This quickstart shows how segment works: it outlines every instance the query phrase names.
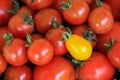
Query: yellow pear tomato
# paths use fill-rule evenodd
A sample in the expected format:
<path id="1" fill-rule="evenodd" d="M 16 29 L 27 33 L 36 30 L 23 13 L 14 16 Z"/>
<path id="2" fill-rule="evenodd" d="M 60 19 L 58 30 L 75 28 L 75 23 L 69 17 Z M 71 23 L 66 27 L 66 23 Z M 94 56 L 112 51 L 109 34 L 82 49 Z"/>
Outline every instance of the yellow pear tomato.
<path id="1" fill-rule="evenodd" d="M 77 60 L 86 60 L 91 56 L 92 52 L 92 45 L 89 43 L 91 42 L 89 42 L 85 39 L 84 38 L 79 36 L 80 35 L 73 34 L 68 37 L 70 38 L 66 37 L 69 39 L 66 39 L 65 44 L 67 49 L 71 55 L 71 56 Z"/>

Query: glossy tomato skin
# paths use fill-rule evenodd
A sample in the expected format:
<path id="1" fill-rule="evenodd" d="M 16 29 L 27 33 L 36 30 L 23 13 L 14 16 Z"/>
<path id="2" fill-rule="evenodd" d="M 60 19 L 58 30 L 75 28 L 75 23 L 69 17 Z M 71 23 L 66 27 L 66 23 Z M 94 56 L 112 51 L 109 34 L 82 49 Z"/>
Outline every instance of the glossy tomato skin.
<path id="1" fill-rule="evenodd" d="M 116 43 L 120 42 L 120 29 L 119 25 L 120 27 L 120 22 L 114 22 L 112 26 L 111 30 L 104 34 L 98 35 L 97 36 L 97 41 L 95 49 L 97 51 L 105 54 L 106 53 L 107 53 L 106 47 L 103 45 L 106 43 L 110 43 L 110 40 L 113 36 L 114 38 L 114 43 Z"/>
<path id="2" fill-rule="evenodd" d="M 25 64 L 26 63 L 28 59 L 27 54 L 27 48 L 25 46 L 25 41 L 20 38 L 14 38 L 9 46 L 7 43 L 3 46 L 3 54 L 5 58 L 8 63 L 15 66 L 19 66 Z"/>
<path id="3" fill-rule="evenodd" d="M 94 3 L 94 0 L 84 0 L 89 6 L 93 4 L 91 3 Z"/>
<path id="4" fill-rule="evenodd" d="M 39 10 L 44 8 L 48 8 L 48 7 L 52 5 L 50 4 L 52 4 L 54 0 L 34 0 L 32 4 L 31 1 L 33 0 L 24 0 L 24 1 L 31 9 L 35 10 Z"/>
<path id="5" fill-rule="evenodd" d="M 61 2 L 66 1 L 68 0 L 54 0 L 54 1 L 51 6 L 53 6 L 51 7 L 61 12 L 62 10 L 61 11 L 60 6 L 62 6 Z"/>
<path id="6" fill-rule="evenodd" d="M 73 66 L 74 65 L 70 65 L 72 64 L 66 59 L 62 57 L 58 57 L 56 56 L 51 60 L 52 61 L 47 64 L 42 66 L 36 66 L 36 67 L 33 73 L 33 79 L 36 80 L 76 80 L 75 77 L 75 70 Z"/>
<path id="7" fill-rule="evenodd" d="M 72 2 L 71 3 L 72 7 L 66 10 L 63 10 L 62 13 L 65 20 L 69 23 L 75 25 L 84 24 L 82 23 L 86 22 L 88 15 L 90 11 L 89 7 L 85 1 L 81 0 L 71 0 Z"/>
<path id="8" fill-rule="evenodd" d="M 67 53 L 67 51 L 64 40 L 62 36 L 62 33 L 66 31 L 66 29 L 64 28 L 54 28 L 49 30 L 48 29 L 48 33 L 47 31 L 45 38 L 46 36 L 46 39 L 50 41 L 52 44 L 54 48 L 54 54 L 57 55 L 63 55 Z"/>
<path id="9" fill-rule="evenodd" d="M 71 30 L 73 34 L 76 34 L 86 39 L 91 43 L 93 49 L 96 46 L 97 37 L 96 37 L 96 34 L 91 30 L 92 31 L 92 34 L 91 35 L 93 35 L 92 37 L 88 37 L 94 39 L 94 40 L 89 40 L 88 38 L 85 38 L 85 35 L 84 34 L 85 32 L 88 31 L 88 29 L 90 29 L 90 27 L 87 25 L 86 24 L 78 25 L 77 26 L 72 26 Z M 95 42 L 94 40 L 96 40 Z"/>
<path id="10" fill-rule="evenodd" d="M 52 45 L 48 40 L 44 39 L 37 39 L 36 41 L 35 39 L 28 49 L 27 56 L 28 54 L 28 58 L 33 64 L 40 65 L 44 65 L 51 61 L 51 59 L 52 59 L 54 54 L 54 50 Z"/>
<path id="11" fill-rule="evenodd" d="M 18 15 L 20 14 L 16 15 L 15 15 L 9 20 L 8 24 L 8 28 L 13 35 L 14 37 L 25 38 L 26 37 L 26 33 L 31 34 L 34 28 L 34 24 L 32 24 L 24 23 L 24 20 L 22 16 L 23 14 Z M 23 15 L 26 16 L 26 14 Z M 29 14 L 29 16 L 30 16 L 30 15 Z"/>
<path id="12" fill-rule="evenodd" d="M 7 68 L 7 62 L 4 57 L 2 53 L 0 53 L 0 74 L 2 74 Z"/>
<path id="13" fill-rule="evenodd" d="M 41 34 L 37 33 L 35 33 L 31 34 L 31 35 L 33 42 L 34 40 L 43 38 L 45 37 Z"/>
<path id="14" fill-rule="evenodd" d="M 107 55 L 110 61 L 115 68 L 120 69 L 120 48 L 119 50 L 120 46 L 120 43 L 117 43 L 112 46 L 112 50 L 109 50 L 107 53 Z"/>
<path id="15" fill-rule="evenodd" d="M 19 15 L 23 14 L 26 14 L 27 13 L 33 16 L 34 16 L 35 12 L 34 10 L 33 10 L 27 6 L 21 6 L 19 10 L 18 10 L 16 14 L 21 14 Z"/>
<path id="16" fill-rule="evenodd" d="M 78 80 L 85 80 L 83 79 L 88 80 L 112 80 L 114 78 L 115 70 L 114 68 L 111 64 L 107 58 L 107 57 L 102 54 L 98 52 L 93 52 L 91 57 L 87 60 L 79 70 L 78 73 Z"/>
<path id="17" fill-rule="evenodd" d="M 111 12 L 112 14 L 112 10 L 111 7 L 108 3 L 104 2 L 102 2 L 102 6 L 100 6 Z M 91 10 L 97 8 L 98 7 L 95 2 L 93 3 L 92 3 L 91 7 L 90 5 Z"/>
<path id="18" fill-rule="evenodd" d="M 71 36 L 67 41 L 66 39 L 65 43 L 66 47 L 69 52 L 73 58 L 77 59 L 78 60 L 86 60 L 91 56 L 92 52 L 92 47 L 90 43 L 85 39 L 84 38 L 79 36 L 79 35 L 74 34 L 72 35 Z"/>
<path id="19" fill-rule="evenodd" d="M 4 80 L 32 80 L 32 73 L 31 69 L 27 66 L 26 65 L 18 66 L 10 66 L 12 65 L 8 66 L 8 67 L 5 72 L 4 75 Z"/>
<path id="20" fill-rule="evenodd" d="M 9 20 L 12 16 L 13 15 L 5 10 L 12 10 L 12 8 L 11 4 L 10 4 L 12 0 L 1 0 L 0 3 L 0 26 L 3 26 L 7 24 Z"/>
<path id="21" fill-rule="evenodd" d="M 95 33 L 99 34 L 103 34 L 107 32 L 111 29 L 114 22 L 114 20 L 111 12 L 102 7 L 97 8 L 93 9 L 89 15 L 88 19 L 88 23 L 89 25 Z"/>
<path id="22" fill-rule="evenodd" d="M 7 27 L 8 26 L 4 26 L 2 27 L 1 25 L 0 30 L 0 43 L 1 41 L 0 46 L 0 52 L 2 52 L 2 49 L 5 43 L 5 41 L 3 37 L 3 33 L 8 33 L 9 31 Z"/>
<path id="23" fill-rule="evenodd" d="M 35 22 L 37 31 L 40 33 L 44 34 L 51 28 L 52 28 L 53 17 L 57 22 L 58 24 L 62 24 L 62 19 L 60 13 L 56 10 L 52 8 L 46 8 L 41 10 L 37 13 L 36 14 L 34 17 Z"/>
<path id="24" fill-rule="evenodd" d="M 104 1 L 110 5 L 112 9 L 112 13 L 114 17 L 115 21 L 120 21 L 120 0 L 113 0 L 115 1 L 111 0 L 102 0 Z"/>

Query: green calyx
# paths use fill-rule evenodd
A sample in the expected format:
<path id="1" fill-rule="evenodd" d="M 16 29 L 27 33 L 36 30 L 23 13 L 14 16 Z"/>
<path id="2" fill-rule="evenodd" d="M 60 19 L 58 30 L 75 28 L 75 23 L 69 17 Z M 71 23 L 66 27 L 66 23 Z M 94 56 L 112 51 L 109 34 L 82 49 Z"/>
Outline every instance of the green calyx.
<path id="1" fill-rule="evenodd" d="M 16 0 L 12 0 L 11 4 L 12 8 L 12 10 L 5 10 L 8 12 L 14 15 L 19 9 L 20 5 L 19 7 L 19 2 Z"/>
<path id="2" fill-rule="evenodd" d="M 54 18 L 53 17 L 52 23 L 52 27 L 55 28 L 64 28 L 64 26 L 59 24 L 58 23 L 56 19 Z"/>
<path id="3" fill-rule="evenodd" d="M 25 47 L 28 47 L 32 44 L 33 40 L 30 34 L 27 33 L 26 36 L 27 44 L 25 44 Z"/>
<path id="4" fill-rule="evenodd" d="M 93 33 L 91 29 L 89 29 L 83 33 L 83 37 L 89 41 L 97 42 L 96 41 L 98 40 L 94 38 L 95 34 Z"/>
<path id="5" fill-rule="evenodd" d="M 67 28 L 67 32 L 63 32 L 62 35 L 62 36 L 65 41 L 69 39 L 71 37 L 72 33 L 70 29 L 70 28 L 67 27 L 66 30 Z"/>
<path id="6" fill-rule="evenodd" d="M 71 8 L 72 6 L 72 1 L 70 0 L 66 1 L 68 2 L 64 1 L 60 2 L 59 4 L 62 4 L 62 6 L 58 7 L 63 10 L 67 10 Z"/>
<path id="7" fill-rule="evenodd" d="M 13 37 L 11 33 L 5 34 L 7 33 L 3 33 L 3 37 L 7 44 L 10 45 L 13 39 Z"/>
<path id="8" fill-rule="evenodd" d="M 102 3 L 101 0 L 95 0 L 95 2 L 97 6 L 98 7 L 102 7 Z"/>
<path id="9" fill-rule="evenodd" d="M 110 38 L 110 43 L 106 43 L 103 45 L 107 47 L 107 52 L 108 50 L 112 51 L 112 47 L 114 44 L 114 37 Z"/>
<path id="10" fill-rule="evenodd" d="M 22 16 L 24 24 L 26 24 L 33 25 L 34 21 L 32 18 L 32 16 L 27 13 L 26 14 L 22 14 Z"/>
<path id="11" fill-rule="evenodd" d="M 59 25 L 56 19 L 54 18 L 53 17 L 52 24 L 53 28 L 58 28 Z"/>

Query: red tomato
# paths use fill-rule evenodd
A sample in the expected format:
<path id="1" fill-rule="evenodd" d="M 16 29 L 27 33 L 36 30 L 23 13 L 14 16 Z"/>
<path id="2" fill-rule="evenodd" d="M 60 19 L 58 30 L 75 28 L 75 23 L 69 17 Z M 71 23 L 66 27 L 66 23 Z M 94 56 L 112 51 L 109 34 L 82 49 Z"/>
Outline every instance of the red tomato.
<path id="1" fill-rule="evenodd" d="M 112 9 L 112 11 L 115 21 L 120 21 L 120 0 L 102 0 L 104 1 L 110 5 Z"/>
<path id="2" fill-rule="evenodd" d="M 61 12 L 62 10 L 61 11 L 60 6 L 62 6 L 61 2 L 66 1 L 68 0 L 54 0 L 54 1 L 51 6 L 53 6 L 51 7 Z"/>
<path id="3" fill-rule="evenodd" d="M 92 30 L 88 30 L 91 28 L 87 25 L 83 24 L 83 25 L 72 26 L 71 30 L 73 34 L 77 34 L 82 37 L 88 40 L 91 44 L 93 48 L 95 47 L 97 39 L 95 34 Z"/>
<path id="4" fill-rule="evenodd" d="M 52 8 L 46 8 L 41 10 L 37 13 L 36 14 L 34 17 L 35 22 L 36 24 L 36 28 L 38 32 L 44 34 L 51 28 L 52 28 L 53 17 L 58 23 L 58 24 L 62 24 L 62 19 L 60 13 L 56 10 Z"/>
<path id="5" fill-rule="evenodd" d="M 107 58 L 107 57 L 102 54 L 97 52 L 93 52 L 93 55 L 84 63 L 82 67 L 80 67 L 78 74 L 78 80 L 112 80 L 114 78 L 115 70 L 113 66 L 111 64 Z"/>
<path id="6" fill-rule="evenodd" d="M 12 8 L 11 4 L 10 4 L 12 0 L 0 0 L 0 26 L 6 25 L 11 17 L 13 15 L 5 10 L 12 10 Z"/>
<path id="7" fill-rule="evenodd" d="M 6 27 L 0 27 L 0 43 L 1 41 L 0 46 L 0 52 L 2 52 L 3 45 L 5 44 L 5 41 L 3 37 L 3 33 L 7 33 L 8 32 L 8 28 Z"/>
<path id="8" fill-rule="evenodd" d="M 21 6 L 19 10 L 18 10 L 16 14 L 21 14 L 19 15 L 28 13 L 33 16 L 34 16 L 35 12 L 30 8 L 27 6 Z"/>
<path id="9" fill-rule="evenodd" d="M 11 65 L 18 66 L 22 65 L 26 63 L 28 59 L 27 54 L 27 48 L 25 46 L 25 41 L 19 38 L 14 38 L 11 43 L 11 44 L 8 45 L 7 42 L 3 47 L 3 54 L 7 62 L 11 64 Z"/>
<path id="10" fill-rule="evenodd" d="M 41 34 L 37 33 L 33 33 L 32 35 L 31 33 L 31 36 L 33 40 L 33 41 L 37 39 L 43 38 L 45 37 Z"/>
<path id="11" fill-rule="evenodd" d="M 112 47 L 111 45 L 112 50 L 110 49 L 108 50 L 107 55 L 110 61 L 115 68 L 120 69 L 120 48 L 119 50 L 120 46 L 120 43 L 118 43 L 114 44 Z"/>
<path id="12" fill-rule="evenodd" d="M 72 26 L 71 29 L 72 33 L 74 34 L 78 34 L 79 36 L 83 36 L 83 34 L 88 28 L 89 30 L 89 26 L 85 24 L 81 24 L 83 25 Z"/>
<path id="13" fill-rule="evenodd" d="M 24 0 L 24 1 L 31 9 L 36 10 L 40 10 L 41 9 L 50 7 L 54 0 Z"/>
<path id="14" fill-rule="evenodd" d="M 0 74 L 2 74 L 7 68 L 7 62 L 1 52 L 0 55 Z"/>
<path id="15" fill-rule="evenodd" d="M 51 59 L 52 59 L 54 54 L 54 50 L 52 45 L 48 40 L 44 39 L 37 39 L 33 41 L 33 42 L 28 49 L 28 50 L 27 54 L 29 59 L 33 64 L 40 65 L 44 65 L 51 61 Z"/>
<path id="16" fill-rule="evenodd" d="M 102 3 L 102 7 L 111 12 L 112 14 L 112 10 L 111 7 L 108 3 L 104 2 L 100 2 Z M 93 5 L 90 6 L 91 9 L 97 8 L 98 7 L 95 2 L 91 4 Z"/>
<path id="17" fill-rule="evenodd" d="M 94 3 L 94 0 L 84 0 L 89 6 L 93 4 L 91 3 Z"/>
<path id="18" fill-rule="evenodd" d="M 84 24 L 82 23 L 86 22 L 88 15 L 90 10 L 89 7 L 85 1 L 81 0 L 71 0 L 70 6 L 72 7 L 65 9 L 64 8 L 62 12 L 63 14 L 64 19 L 69 23 L 75 25 Z"/>
<path id="19" fill-rule="evenodd" d="M 97 35 L 97 41 L 96 48 L 95 46 L 96 51 L 103 53 L 107 53 L 105 52 L 107 51 L 105 46 L 103 45 L 106 43 L 110 43 L 110 40 L 113 36 L 114 38 L 114 43 L 116 43 L 120 42 L 120 22 L 114 22 L 113 26 L 112 24 L 112 29 L 106 33 L 105 34 Z"/>
<path id="20" fill-rule="evenodd" d="M 10 65 L 6 70 L 4 74 L 4 80 L 32 80 L 32 72 L 30 68 L 25 65 L 19 66 L 14 67 L 16 66 L 12 66 Z"/>
<path id="21" fill-rule="evenodd" d="M 13 35 L 15 37 L 25 38 L 26 37 L 26 33 L 31 34 L 33 32 L 34 26 L 32 16 L 28 14 L 21 14 L 19 15 L 15 15 L 9 20 L 8 27 L 10 31 Z"/>
<path id="22" fill-rule="evenodd" d="M 75 70 L 73 66 L 69 61 L 62 57 L 57 57 L 55 56 L 52 60 L 52 61 L 45 65 L 41 66 L 36 66 L 36 67 L 33 73 L 33 80 L 76 80 L 75 77 Z"/>
<path id="23" fill-rule="evenodd" d="M 107 32 L 112 28 L 113 22 L 114 22 L 113 17 L 111 12 L 102 7 L 97 8 L 93 9 L 89 15 L 88 19 L 88 23 L 89 25 L 95 33 L 99 34 L 103 34 Z"/>
<path id="24" fill-rule="evenodd" d="M 54 50 L 54 54 L 57 55 L 63 55 L 67 53 L 67 51 L 64 40 L 62 36 L 62 33 L 66 31 L 66 29 L 64 28 L 51 28 L 53 29 L 49 29 L 45 36 L 47 40 L 48 40 L 52 43 Z"/>

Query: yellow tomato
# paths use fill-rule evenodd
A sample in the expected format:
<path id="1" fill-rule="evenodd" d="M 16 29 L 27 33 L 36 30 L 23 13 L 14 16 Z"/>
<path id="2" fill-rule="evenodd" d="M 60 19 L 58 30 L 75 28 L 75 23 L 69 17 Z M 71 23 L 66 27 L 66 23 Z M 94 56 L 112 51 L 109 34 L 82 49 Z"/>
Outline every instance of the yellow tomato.
<path id="1" fill-rule="evenodd" d="M 90 43 L 85 39 L 75 34 L 73 34 L 68 38 L 70 39 L 67 39 L 65 43 L 66 47 L 73 58 L 77 59 L 78 60 L 86 60 L 91 56 L 92 52 L 92 47 Z"/>

